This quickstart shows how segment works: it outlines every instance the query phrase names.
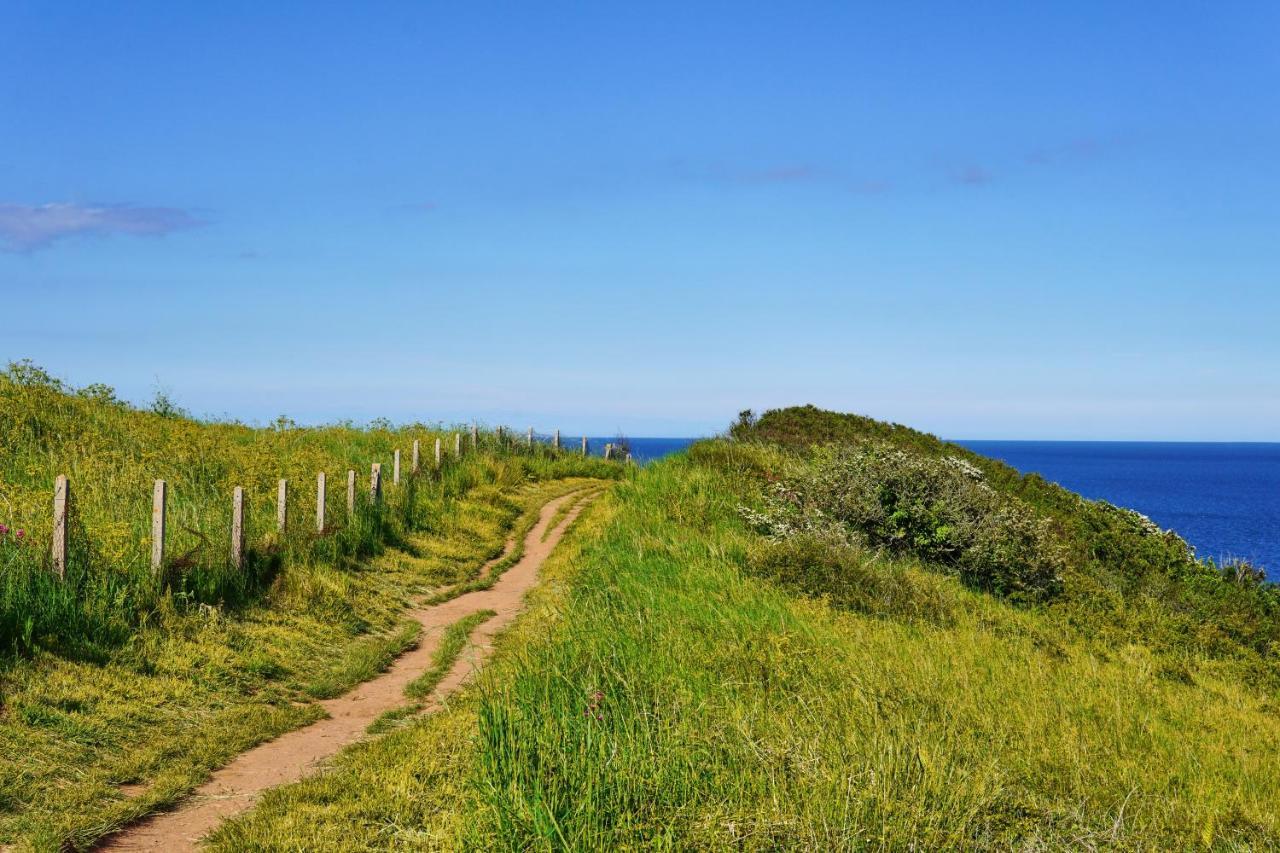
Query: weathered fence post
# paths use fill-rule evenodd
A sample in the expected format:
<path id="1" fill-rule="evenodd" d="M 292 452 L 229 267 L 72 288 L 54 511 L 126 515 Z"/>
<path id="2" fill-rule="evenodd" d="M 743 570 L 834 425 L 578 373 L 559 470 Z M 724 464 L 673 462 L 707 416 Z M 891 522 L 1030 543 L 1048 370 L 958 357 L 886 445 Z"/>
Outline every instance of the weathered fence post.
<path id="1" fill-rule="evenodd" d="M 604 456 L 604 460 L 610 460 L 612 455 L 612 451 L 613 447 L 612 443 L 606 443 L 605 447 Z"/>
<path id="2" fill-rule="evenodd" d="M 166 522 L 167 484 L 163 479 L 157 479 L 154 484 L 151 535 L 152 539 L 151 558 L 151 567 L 153 571 L 162 570 L 165 546 Z"/>
<path id="3" fill-rule="evenodd" d="M 625 463 L 629 465 L 632 464 L 632 454 L 629 452 L 627 452 L 625 458 Z"/>
<path id="4" fill-rule="evenodd" d="M 412 450 L 411 473 L 415 475 L 419 474 L 420 464 L 420 441 L 416 438 L 413 443 Z"/>
<path id="5" fill-rule="evenodd" d="M 54 524 L 51 551 L 53 570 L 60 578 L 65 578 L 67 561 L 68 520 L 70 497 L 69 481 L 66 475 L 58 475 L 55 481 L 54 508 Z"/>
<path id="6" fill-rule="evenodd" d="M 319 472 L 317 476 L 316 527 L 317 534 L 324 534 L 325 524 L 326 494 L 326 476 L 325 472 Z"/>
<path id="7" fill-rule="evenodd" d="M 434 450 L 435 468 L 438 470 L 441 466 L 442 452 L 441 454 L 442 446 L 441 440 L 438 436 L 435 440 Z"/>
<path id="8" fill-rule="evenodd" d="M 347 508 L 348 516 L 354 515 L 355 509 L 356 481 L 356 473 L 353 469 L 349 469 L 347 473 Z"/>
<path id="9" fill-rule="evenodd" d="M 454 453 L 456 458 L 460 458 L 461 454 L 461 434 L 455 432 L 454 437 Z"/>
<path id="10" fill-rule="evenodd" d="M 529 427 L 527 435 L 527 445 L 530 449 L 533 447 L 534 439 L 534 431 L 533 427 Z"/>
<path id="11" fill-rule="evenodd" d="M 381 498 L 382 487 L 381 478 L 381 463 L 373 463 L 371 468 L 370 491 L 370 497 L 374 503 L 378 503 Z"/>
<path id="12" fill-rule="evenodd" d="M 560 430 L 556 429 L 554 434 L 553 445 L 554 450 L 559 451 L 561 446 L 560 434 Z"/>
<path id="13" fill-rule="evenodd" d="M 471 428 L 471 445 L 474 450 L 478 445 L 478 427 L 474 422 Z"/>
<path id="14" fill-rule="evenodd" d="M 583 436 L 581 441 L 582 449 L 582 455 L 585 457 L 588 453 L 588 440 L 586 436 Z"/>
<path id="15" fill-rule="evenodd" d="M 236 486 L 233 492 L 232 523 L 231 536 L 231 556 L 233 565 L 238 569 L 243 568 L 244 558 L 244 491 L 242 487 Z"/>
<path id="16" fill-rule="evenodd" d="M 277 529 L 280 534 L 284 535 L 287 525 L 287 509 L 288 483 L 287 479 L 280 479 L 278 483 L 277 502 Z"/>
<path id="17" fill-rule="evenodd" d="M 400 481 L 400 452 L 398 449 L 394 451 L 393 462 L 393 485 L 399 485 Z"/>

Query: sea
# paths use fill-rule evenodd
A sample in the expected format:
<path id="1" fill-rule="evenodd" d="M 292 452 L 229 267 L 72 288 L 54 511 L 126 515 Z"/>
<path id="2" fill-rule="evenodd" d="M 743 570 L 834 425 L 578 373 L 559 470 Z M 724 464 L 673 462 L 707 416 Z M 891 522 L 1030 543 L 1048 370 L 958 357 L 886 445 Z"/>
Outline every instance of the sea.
<path id="1" fill-rule="evenodd" d="M 972 451 L 1001 460 L 1023 473 L 1034 472 L 1084 496 L 1137 510 L 1165 528 L 1174 530 L 1195 548 L 1198 555 L 1220 562 L 1242 558 L 1265 570 L 1271 580 L 1280 581 L 1280 443 L 1220 443 L 1184 442 L 954 440 Z M 696 438 L 628 438 L 634 460 L 641 464 L 687 448 Z M 602 454 L 606 443 L 619 440 L 613 437 L 590 437 L 590 452 Z"/>
<path id="2" fill-rule="evenodd" d="M 999 459 L 1023 473 L 1034 472 L 1088 498 L 1100 499 L 1144 513 L 1163 528 L 1174 530 L 1196 548 L 1198 556 L 1216 560 L 1244 559 L 1267 571 L 1269 580 L 1280 581 L 1280 443 L 1212 443 L 1192 442 L 956 440 L 957 444 L 983 455 Z"/>

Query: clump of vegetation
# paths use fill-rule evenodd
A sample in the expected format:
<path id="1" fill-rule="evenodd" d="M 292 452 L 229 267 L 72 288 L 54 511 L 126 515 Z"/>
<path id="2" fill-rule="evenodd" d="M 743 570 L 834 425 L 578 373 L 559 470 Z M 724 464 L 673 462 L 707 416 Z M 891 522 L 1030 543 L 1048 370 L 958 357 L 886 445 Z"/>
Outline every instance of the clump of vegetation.
<path id="1" fill-rule="evenodd" d="M 988 486 L 981 470 L 960 456 L 935 458 L 911 454 L 877 442 L 866 446 L 827 446 L 767 490 L 764 510 L 744 509 L 744 514 L 762 531 L 782 540 L 793 536 L 824 537 L 836 543 L 850 541 L 901 556 L 910 555 L 955 573 L 972 586 L 1012 598 L 1030 600 L 1048 597 L 1059 589 L 1065 560 L 1049 529 L 1048 519 L 1037 518 L 1025 504 Z"/>

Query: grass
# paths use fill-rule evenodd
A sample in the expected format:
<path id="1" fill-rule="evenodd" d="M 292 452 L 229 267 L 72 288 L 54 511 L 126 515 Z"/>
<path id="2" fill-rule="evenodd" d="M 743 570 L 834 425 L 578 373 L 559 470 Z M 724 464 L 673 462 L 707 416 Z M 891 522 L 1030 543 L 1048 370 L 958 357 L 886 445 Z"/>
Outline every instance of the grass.
<path id="1" fill-rule="evenodd" d="M 405 695 L 412 699 L 425 700 L 450 670 L 465 647 L 472 631 L 481 624 L 497 614 L 492 610 L 481 610 L 462 618 L 449 627 L 443 635 L 439 646 L 433 656 L 431 668 L 405 686 Z"/>
<path id="2" fill-rule="evenodd" d="M 425 462 L 439 427 L 300 428 L 285 422 L 263 429 L 131 409 L 100 389 L 68 389 L 27 364 L 0 375 L 0 508 L 7 527 L 27 534 L 0 544 L 0 842 L 38 850 L 83 849 L 109 830 L 177 800 L 237 752 L 318 718 L 317 698 L 337 695 L 381 670 L 417 637 L 417 628 L 401 619 L 410 602 L 468 580 L 547 500 L 619 474 L 618 465 L 498 441 L 483 432 L 479 449 L 410 478 L 408 448 L 419 437 Z M 66 583 L 52 581 L 47 564 L 48 483 L 61 471 L 70 473 L 74 492 L 73 556 Z M 313 534 L 308 490 L 294 486 L 290 527 L 282 538 L 274 532 L 274 481 L 313 482 L 316 469 L 330 472 L 329 517 L 324 537 Z M 159 577 L 147 566 L 150 480 L 156 475 L 170 481 L 171 560 Z M 231 483 L 244 483 L 251 497 L 247 571 L 232 573 L 224 545 Z M 380 459 L 387 475 L 384 503 L 376 507 L 362 499 L 353 518 L 346 518 L 341 471 Z M 403 448 L 404 479 L 399 488 L 390 484 L 390 452 Z"/>
<path id="3" fill-rule="evenodd" d="M 497 614 L 492 610 L 481 610 L 461 618 L 447 628 L 432 656 L 431 667 L 405 686 L 405 696 L 414 701 L 386 712 L 369 726 L 368 733 L 372 735 L 384 734 L 403 722 L 422 712 L 430 695 L 451 670 L 466 647 L 472 630 Z"/>
<path id="4" fill-rule="evenodd" d="M 1280 700 L 1270 680 L 1251 676 L 1276 659 L 1224 656 L 1216 643 L 1191 644 L 1180 629 L 1128 631 L 1112 606 L 1079 620 L 1092 598 L 1070 583 L 1059 602 L 1023 607 L 976 590 L 916 559 L 869 554 L 834 557 L 819 571 L 776 576 L 771 546 L 744 523 L 738 507 L 759 500 L 759 471 L 780 457 L 777 447 L 711 449 L 649 466 L 596 502 L 546 565 L 528 613 L 502 640 L 483 677 L 447 708 L 342 754 L 330 773 L 270 792 L 256 810 L 222 827 L 213 849 L 628 849 L 1272 849 L 1280 846 L 1280 777 L 1273 770 L 1280 739 Z M 859 582 L 827 592 L 821 571 L 838 572 L 842 559 L 856 565 Z M 1143 625 L 1179 621 L 1148 597 Z"/>

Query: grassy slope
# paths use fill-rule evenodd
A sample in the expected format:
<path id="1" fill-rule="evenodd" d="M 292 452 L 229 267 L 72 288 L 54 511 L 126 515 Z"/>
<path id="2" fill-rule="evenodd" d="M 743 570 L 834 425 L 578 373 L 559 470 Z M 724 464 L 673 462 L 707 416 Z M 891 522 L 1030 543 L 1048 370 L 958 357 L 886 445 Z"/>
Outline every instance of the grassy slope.
<path id="1" fill-rule="evenodd" d="M 406 603 L 445 584 L 469 581 L 546 499 L 587 482 L 581 475 L 616 476 L 618 467 L 595 460 L 501 448 L 487 435 L 482 450 L 448 462 L 441 473 L 408 479 L 408 447 L 419 437 L 428 459 L 434 433 L 423 428 L 256 429 L 139 412 L 98 396 L 72 393 L 49 379 L 0 375 L 0 443 L 0 503 L 10 526 L 29 535 L 0 544 L 0 840 L 47 849 L 83 844 L 124 821 L 177 798 L 235 752 L 317 717 L 313 699 L 336 695 L 386 666 L 393 655 L 416 640 L 416 626 L 399 620 Z M 79 545 L 65 586 L 48 582 L 42 516 L 47 514 L 48 484 L 57 470 L 72 473 Z M 283 539 L 274 533 L 273 482 L 282 474 L 305 484 L 317 469 L 330 471 L 330 535 L 311 534 L 314 500 L 308 489 L 294 487 L 290 530 Z M 160 580 L 146 569 L 149 482 L 154 475 L 170 479 L 174 559 Z M 235 574 L 225 562 L 226 495 L 232 483 L 245 483 L 251 497 L 250 566 Z M 342 471 L 351 466 L 367 472 L 369 459 L 384 460 L 388 481 L 384 505 L 372 508 L 363 498 L 355 519 L 345 518 Z M 406 483 L 390 486 L 390 455 L 402 447 Z"/>
<path id="2" fill-rule="evenodd" d="M 742 523 L 736 509 L 758 492 L 755 461 L 712 450 L 650 466 L 599 502 L 548 565 L 530 615 L 507 637 L 483 680 L 445 711 L 343 755 L 333 772 L 269 794 L 259 809 L 220 831 L 216 849 L 282 845 L 287 839 L 314 849 L 384 849 L 390 846 L 585 849 L 631 846 L 776 848 L 1101 847 L 1110 849 L 1269 848 L 1280 846 L 1280 777 L 1273 770 L 1280 739 L 1280 704 L 1267 672 L 1275 654 L 1249 644 L 1260 627 L 1242 624 L 1229 637 L 1239 653 L 1224 653 L 1222 637 L 1196 635 L 1166 603 L 1192 599 L 1202 581 L 1140 576 L 1117 582 L 1135 595 L 1096 609 L 1090 585 L 1125 566 L 1096 552 L 1079 565 L 1080 586 L 1068 585 L 1065 604 L 1019 609 L 909 562 L 870 561 L 862 568 L 873 587 L 914 589 L 932 600 L 924 618 L 904 616 L 892 599 L 867 598 L 857 612 L 791 593 L 747 571 L 759 538 Z"/>

